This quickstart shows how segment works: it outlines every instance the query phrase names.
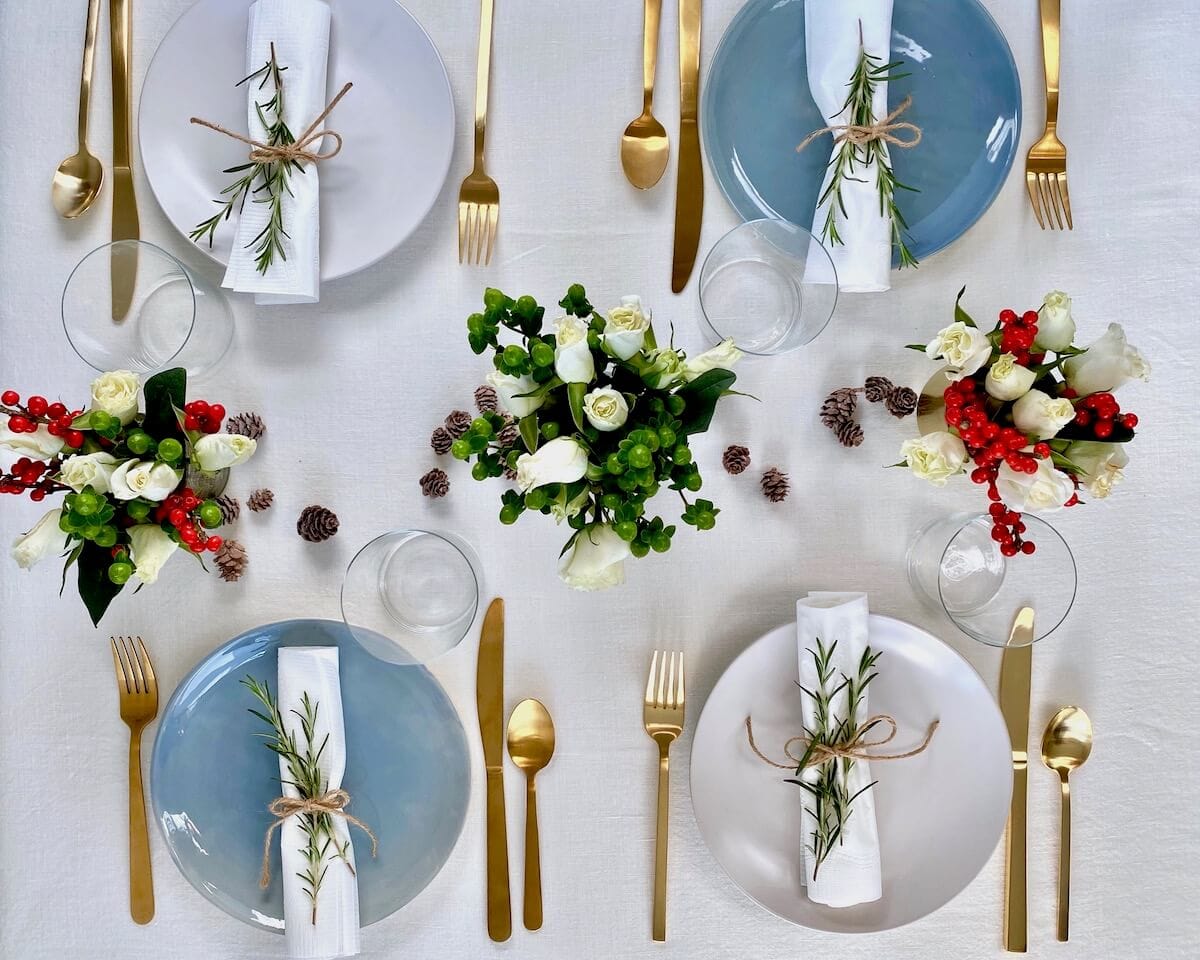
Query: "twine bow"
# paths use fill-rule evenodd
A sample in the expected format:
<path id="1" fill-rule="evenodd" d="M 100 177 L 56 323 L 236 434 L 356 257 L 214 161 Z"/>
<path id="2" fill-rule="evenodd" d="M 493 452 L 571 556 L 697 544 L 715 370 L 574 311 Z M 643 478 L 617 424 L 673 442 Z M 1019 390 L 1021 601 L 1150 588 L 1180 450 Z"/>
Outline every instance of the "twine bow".
<path id="1" fill-rule="evenodd" d="M 257 165 L 280 161 L 315 163 L 335 157 L 342 149 L 343 139 L 337 131 L 317 129 L 331 113 L 343 96 L 352 88 L 353 84 L 348 81 L 321 113 L 293 143 L 272 145 L 242 135 L 210 121 L 195 117 L 190 118 L 191 123 L 206 127 L 250 146 L 249 160 Z M 326 138 L 330 138 L 335 142 L 332 149 L 321 151 L 309 149 Z"/>
<path id="2" fill-rule="evenodd" d="M 908 95 L 891 113 L 881 120 L 868 125 L 854 124 L 839 124 L 827 126 L 813 131 L 797 146 L 796 152 L 801 152 L 815 140 L 827 133 L 834 133 L 834 143 L 846 141 L 856 145 L 864 145 L 873 141 L 880 140 L 903 149 L 910 149 L 918 145 L 922 138 L 922 131 L 916 124 L 906 121 L 897 122 L 897 118 L 912 105 L 912 96 Z M 895 134 L 899 131 L 904 131 L 912 135 L 907 138 L 901 138 Z"/>
<path id="3" fill-rule="evenodd" d="M 790 764 L 779 763 L 764 755 L 757 746 L 753 734 L 751 718 L 747 716 L 745 723 L 749 745 L 758 758 L 769 765 L 781 769 L 818 766 L 829 760 L 839 758 L 874 762 L 905 759 L 922 753 L 929 745 L 941 721 L 933 720 L 922 742 L 916 747 L 906 752 L 890 754 L 876 754 L 869 751 L 889 744 L 897 735 L 898 727 L 894 718 L 885 714 L 878 714 L 869 718 L 856 728 L 851 735 L 839 742 L 829 743 L 813 740 L 803 735 L 793 737 L 786 741 L 783 748 L 784 755 L 790 760 Z M 872 740 L 866 738 L 871 730 L 880 725 L 885 725 L 890 728 L 886 735 Z M 805 753 L 798 757 L 792 753 L 791 746 L 798 742 L 805 744 Z"/>
<path id="4" fill-rule="evenodd" d="M 271 842 L 275 831 L 291 816 L 305 813 L 338 816 L 365 832 L 372 839 L 371 855 L 375 858 L 378 844 L 376 836 L 364 822 L 344 810 L 352 798 L 348 792 L 340 788 L 326 792 L 323 796 L 307 798 L 281 796 L 272 801 L 267 810 L 276 818 L 265 834 L 260 887 L 265 889 L 270 883 L 270 868 L 269 863 Z M 347 866 L 354 872 L 347 861 Z"/>

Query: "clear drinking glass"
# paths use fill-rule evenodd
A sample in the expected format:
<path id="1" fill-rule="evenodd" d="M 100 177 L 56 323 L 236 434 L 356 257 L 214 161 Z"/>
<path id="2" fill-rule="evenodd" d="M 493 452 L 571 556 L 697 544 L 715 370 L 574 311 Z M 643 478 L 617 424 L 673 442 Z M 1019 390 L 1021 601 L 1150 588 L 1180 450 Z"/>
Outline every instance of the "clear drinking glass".
<path id="1" fill-rule="evenodd" d="M 748 355 L 777 355 L 808 344 L 820 334 L 832 316 L 838 297 L 837 273 L 828 252 L 806 229 L 781 219 L 766 219 L 743 223 L 720 239 L 705 259 L 701 272 L 699 286 L 703 333 L 714 343 L 730 338 Z"/>
<path id="2" fill-rule="evenodd" d="M 1073 555 L 1062 536 L 1043 520 L 1031 514 L 1023 515 L 1027 538 L 1036 544 L 1036 553 L 1005 558 L 991 535 L 992 521 L 988 515 L 961 514 L 934 521 L 918 532 L 907 553 L 908 579 L 921 600 L 934 610 L 940 609 L 966 634 L 989 645 L 1006 646 L 1015 613 L 1026 605 L 1035 610 L 1035 642 L 1050 634 L 1065 620 L 1073 604 L 1077 586 L 1077 573 Z"/>
<path id="3" fill-rule="evenodd" d="M 234 321 L 227 300 L 218 288 L 189 271 L 178 259 L 156 245 L 144 241 L 123 240 L 101 246 L 84 257 L 70 275 L 62 295 L 62 319 L 69 343 L 83 361 L 98 371 L 126 369 L 142 375 L 181 365 L 193 378 L 213 369 L 223 359 L 233 339 Z M 129 307 L 124 316 L 114 320 L 112 275 L 118 270 L 135 273 Z"/>
<path id="4" fill-rule="evenodd" d="M 454 648 L 468 633 L 478 610 L 482 585 L 478 562 L 471 548 L 456 536 L 424 530 L 399 530 L 386 533 L 367 544 L 350 562 L 342 588 L 341 601 L 343 619 L 360 644 L 374 656 L 396 664 L 425 664 Z"/>

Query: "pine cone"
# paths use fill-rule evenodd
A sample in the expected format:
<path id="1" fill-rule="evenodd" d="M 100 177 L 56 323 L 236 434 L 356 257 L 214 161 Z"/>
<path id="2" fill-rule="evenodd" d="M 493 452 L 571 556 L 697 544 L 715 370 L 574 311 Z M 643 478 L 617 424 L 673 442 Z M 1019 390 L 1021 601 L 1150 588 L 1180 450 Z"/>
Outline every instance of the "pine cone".
<path id="1" fill-rule="evenodd" d="M 243 574 L 248 563 L 248 558 L 244 547 L 239 541 L 232 539 L 226 539 L 216 553 L 214 558 L 220 577 L 227 582 L 234 582 L 240 579 Z"/>
<path id="2" fill-rule="evenodd" d="M 480 412 L 496 412 L 498 409 L 498 397 L 494 388 L 489 385 L 482 385 L 476 389 L 474 396 L 475 405 Z"/>
<path id="3" fill-rule="evenodd" d="M 221 512 L 223 524 L 231 524 L 237 520 L 240 514 L 240 504 L 237 498 L 227 495 L 222 495 L 214 499 Z"/>
<path id="4" fill-rule="evenodd" d="M 865 379 L 864 392 L 867 400 L 872 403 L 886 401 L 895 389 L 894 385 L 888 378 L 881 376 L 872 376 Z"/>
<path id="5" fill-rule="evenodd" d="M 857 421 L 851 419 L 841 422 L 833 431 L 842 445 L 849 448 L 857 447 L 863 442 L 864 434 L 862 427 Z"/>
<path id="6" fill-rule="evenodd" d="M 455 439 L 444 426 L 439 426 L 433 432 L 430 439 L 431 446 L 435 453 L 440 456 L 449 452 Z"/>
<path id="7" fill-rule="evenodd" d="M 510 448 L 516 446 L 520 439 L 519 426 L 515 420 L 509 420 L 501 429 L 497 435 L 497 439 L 503 449 Z"/>
<path id="8" fill-rule="evenodd" d="M 444 497 L 448 493 L 450 485 L 448 476 L 442 469 L 434 468 L 421 477 L 419 482 L 424 496 L 436 499 Z"/>
<path id="9" fill-rule="evenodd" d="M 835 430 L 840 423 L 853 417 L 856 410 L 857 400 L 857 391 L 853 388 L 845 387 L 831 392 L 821 406 L 820 417 L 823 425 Z"/>
<path id="10" fill-rule="evenodd" d="M 787 498 L 789 491 L 789 481 L 788 476 L 775 467 L 766 470 L 761 479 L 761 486 L 763 494 L 772 502 L 781 502 Z"/>
<path id="11" fill-rule="evenodd" d="M 889 413 L 898 418 L 904 418 L 910 415 L 916 410 L 919 398 L 913 389 L 906 387 L 898 387 L 893 390 L 886 400 L 885 406 Z"/>
<path id="12" fill-rule="evenodd" d="M 230 417 L 226 423 L 226 432 L 233 434 L 239 434 L 258 441 L 266 432 L 266 426 L 263 420 L 258 414 L 251 412 L 246 412 Z"/>
<path id="13" fill-rule="evenodd" d="M 331 511 L 321 505 L 310 505 L 303 510 L 297 521 L 297 532 L 306 541 L 315 543 L 324 541 L 332 537 L 338 532 L 339 524 L 337 516 Z"/>
<path id="14" fill-rule="evenodd" d="M 505 479 L 511 482 L 516 482 L 518 475 L 516 470 L 506 464 L 505 466 L 503 475 Z"/>
<path id="15" fill-rule="evenodd" d="M 444 428 L 453 439 L 457 439 L 464 435 L 471 426 L 474 419 L 467 411 L 455 410 L 448 415 L 445 419 L 445 424 Z"/>
<path id="16" fill-rule="evenodd" d="M 732 475 L 738 475 L 745 471 L 751 462 L 750 451 L 745 446 L 735 445 L 730 445 L 723 454 L 722 463 L 727 472 Z"/>
<path id="17" fill-rule="evenodd" d="M 259 488 L 252 492 L 248 498 L 247 503 L 248 508 L 255 512 L 261 512 L 266 510 L 272 506 L 274 499 L 274 494 L 270 489 L 264 488 Z"/>

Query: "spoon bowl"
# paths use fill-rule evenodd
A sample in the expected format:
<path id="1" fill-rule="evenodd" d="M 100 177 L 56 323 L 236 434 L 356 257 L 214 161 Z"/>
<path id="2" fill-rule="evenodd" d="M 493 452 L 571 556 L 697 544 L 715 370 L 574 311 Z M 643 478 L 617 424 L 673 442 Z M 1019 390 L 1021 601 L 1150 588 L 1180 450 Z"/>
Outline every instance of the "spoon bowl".
<path id="1" fill-rule="evenodd" d="M 622 136 L 620 152 L 622 167 L 629 182 L 639 189 L 649 189 L 659 182 L 666 170 L 669 154 L 669 141 L 664 127 L 647 109 L 628 125 Z"/>
<path id="2" fill-rule="evenodd" d="M 68 219 L 74 219 L 86 211 L 92 204 L 102 188 L 104 171 L 101 162 L 82 145 L 79 151 L 63 160 L 55 172 L 52 183 L 52 202 L 59 215 Z"/>
<path id="3" fill-rule="evenodd" d="M 543 704 L 533 699 L 527 699 L 518 704 L 510 718 L 507 733 L 508 751 L 515 765 L 530 776 L 542 769 L 549 763 L 555 749 L 555 733 L 551 716 Z"/>
<path id="4" fill-rule="evenodd" d="M 1065 780 L 1070 772 L 1084 764 L 1090 755 L 1093 743 L 1093 728 L 1089 717 L 1080 707 L 1068 706 L 1058 711 L 1049 721 L 1042 740 L 1041 751 L 1043 763 Z"/>

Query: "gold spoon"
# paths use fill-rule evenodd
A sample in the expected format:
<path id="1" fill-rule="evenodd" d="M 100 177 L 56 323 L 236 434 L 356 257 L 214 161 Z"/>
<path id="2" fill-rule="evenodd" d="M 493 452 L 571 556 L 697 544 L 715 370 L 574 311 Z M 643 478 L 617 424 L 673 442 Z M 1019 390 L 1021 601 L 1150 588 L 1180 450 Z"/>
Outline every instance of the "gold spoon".
<path id="1" fill-rule="evenodd" d="M 103 167 L 98 159 L 89 152 L 86 143 L 91 88 L 100 0 L 89 0 L 80 86 L 78 128 L 78 149 L 76 153 L 64 159 L 55 172 L 52 184 L 52 201 L 56 210 L 62 217 L 70 219 L 78 217 L 90 207 L 100 191 L 103 183 Z"/>
<path id="2" fill-rule="evenodd" d="M 1093 729 L 1089 716 L 1080 707 L 1068 706 L 1059 710 L 1049 721 L 1042 740 L 1042 759 L 1047 767 L 1058 773 L 1061 781 L 1062 803 L 1057 928 L 1057 939 L 1064 942 L 1068 940 L 1070 873 L 1070 833 L 1071 827 L 1069 773 L 1083 765 L 1089 757 L 1093 742 Z"/>
<path id="3" fill-rule="evenodd" d="M 640 189 L 650 189 L 663 177 L 668 162 L 669 144 L 666 132 L 662 125 L 652 114 L 652 102 L 662 0 L 645 0 L 644 17 L 644 111 L 627 126 L 622 137 L 620 153 L 624 172 L 631 184 Z"/>
<path id="4" fill-rule="evenodd" d="M 555 746 L 555 734 L 551 716 L 542 703 L 534 699 L 527 699 L 520 702 L 512 713 L 507 730 L 508 751 L 515 765 L 525 773 L 527 778 L 526 805 L 524 912 L 524 925 L 529 930 L 541 929 L 542 921 L 542 897 L 540 871 L 540 852 L 536 802 L 535 775 L 550 762 Z"/>

